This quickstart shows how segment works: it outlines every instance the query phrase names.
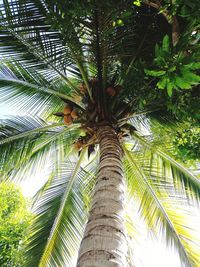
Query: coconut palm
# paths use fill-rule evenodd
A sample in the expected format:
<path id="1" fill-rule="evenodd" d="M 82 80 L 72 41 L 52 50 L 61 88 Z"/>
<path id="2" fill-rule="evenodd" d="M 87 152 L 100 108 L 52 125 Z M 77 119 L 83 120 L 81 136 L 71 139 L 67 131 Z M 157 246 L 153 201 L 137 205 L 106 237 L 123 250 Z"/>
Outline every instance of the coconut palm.
<path id="1" fill-rule="evenodd" d="M 23 115 L 13 116 L 2 120 L 0 130 L 1 164 L 1 177 L 15 178 L 20 174 L 25 176 L 48 163 L 49 169 L 49 178 L 36 195 L 34 201 L 36 217 L 31 229 L 31 236 L 27 246 L 27 266 L 73 266 L 75 254 L 79 249 L 77 266 L 122 266 L 131 265 L 127 240 L 135 236 L 134 220 L 124 207 L 129 203 L 139 203 L 138 216 L 144 218 L 149 228 L 158 234 L 162 233 L 168 245 L 177 248 L 183 266 L 199 266 L 199 245 L 187 223 L 188 209 L 198 203 L 200 194 L 200 181 L 174 158 L 172 139 L 177 127 L 181 127 L 180 119 L 184 115 L 195 121 L 196 110 L 191 108 L 185 115 L 184 99 L 189 99 L 193 108 L 193 99 L 197 100 L 196 88 L 200 80 L 198 74 L 198 14 L 196 1 L 191 5 L 180 2 L 170 4 L 166 1 L 133 1 L 102 1 L 58 1 L 42 0 L 11 1 L 3 0 L 0 22 L 1 36 L 0 96 L 2 101 L 9 103 L 10 108 Z M 193 23 L 190 14 L 191 8 L 196 19 Z M 182 98 L 182 109 L 176 102 Z"/>

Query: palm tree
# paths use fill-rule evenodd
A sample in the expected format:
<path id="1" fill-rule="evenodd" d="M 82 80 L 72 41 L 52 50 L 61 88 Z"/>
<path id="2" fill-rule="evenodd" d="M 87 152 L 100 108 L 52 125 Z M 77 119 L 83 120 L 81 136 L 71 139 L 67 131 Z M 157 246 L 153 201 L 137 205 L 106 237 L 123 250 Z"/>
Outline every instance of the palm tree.
<path id="1" fill-rule="evenodd" d="M 48 164 L 49 168 L 49 178 L 36 195 L 34 200 L 36 217 L 31 230 L 31 235 L 27 248 L 27 266 L 72 266 L 75 253 L 79 250 L 77 266 L 126 266 L 128 256 L 127 239 L 133 234 L 134 222 L 129 214 L 125 214 L 125 203 L 140 203 L 138 216 L 144 217 L 149 227 L 157 233 L 161 232 L 170 246 L 174 246 L 178 249 L 183 266 L 199 266 L 199 246 L 184 219 L 189 207 L 199 201 L 200 191 L 200 181 L 173 157 L 173 148 L 171 139 L 182 124 L 176 120 L 185 114 L 184 100 L 181 109 L 177 103 L 179 99 L 197 99 L 195 91 L 200 79 L 196 73 L 199 66 L 196 33 L 192 34 L 198 27 L 198 14 L 196 1 L 191 5 L 183 3 L 170 4 L 166 1 L 117 1 L 96 1 L 4 0 L 0 8 L 1 50 L 0 95 L 2 100 L 8 102 L 11 108 L 27 115 L 8 117 L 1 122 L 0 134 L 1 156 L 1 177 L 15 178 L 19 173 L 23 174 Z M 195 110 L 191 109 L 186 115 L 195 120 Z M 192 8 L 196 20 L 192 21 L 190 13 Z"/>

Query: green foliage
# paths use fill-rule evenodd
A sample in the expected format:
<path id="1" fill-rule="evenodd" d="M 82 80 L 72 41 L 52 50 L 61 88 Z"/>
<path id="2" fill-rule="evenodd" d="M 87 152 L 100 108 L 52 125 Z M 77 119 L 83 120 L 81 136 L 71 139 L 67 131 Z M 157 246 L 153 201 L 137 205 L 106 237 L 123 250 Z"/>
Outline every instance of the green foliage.
<path id="1" fill-rule="evenodd" d="M 170 48 L 170 40 L 167 34 L 163 39 L 161 48 L 157 44 L 155 47 L 155 54 L 154 65 L 158 68 L 153 70 L 144 69 L 146 74 L 154 77 L 161 77 L 157 83 L 157 87 L 160 89 L 166 89 L 169 96 L 172 97 L 173 90 L 177 89 L 191 89 L 193 85 L 196 85 L 200 83 L 200 76 L 194 72 L 200 69 L 200 63 L 195 61 L 194 56 L 186 56 L 183 52 L 174 53 L 174 49 Z"/>
<path id="2" fill-rule="evenodd" d="M 199 23 L 200 19 L 199 18 L 199 11 L 200 5 L 199 1 L 192 0 L 190 1 L 178 0 L 177 3 L 177 12 L 181 17 L 185 18 L 190 21 L 194 24 L 195 24 Z"/>
<path id="3" fill-rule="evenodd" d="M 133 5 L 138 6 L 138 7 L 141 6 L 141 1 L 139 0 L 135 1 L 133 1 Z"/>
<path id="4" fill-rule="evenodd" d="M 196 167 L 197 167 L 200 157 L 199 142 L 200 144 L 200 133 L 199 124 L 194 124 L 192 119 L 189 121 L 185 121 L 179 122 L 181 121 L 172 122 L 169 117 L 166 117 L 164 113 L 162 116 L 163 117 L 151 119 L 151 130 L 153 134 L 153 138 L 159 147 L 164 148 L 164 147 L 169 151 L 171 156 L 177 159 L 178 161 L 183 162 L 190 168 L 192 164 Z M 158 140 L 165 140 L 165 144 L 161 144 L 163 143 Z"/>
<path id="5" fill-rule="evenodd" d="M 199 160 L 200 158 L 200 145 L 199 147 L 200 141 L 200 131 L 199 127 L 195 127 L 191 125 L 188 123 L 189 124 L 185 124 L 185 129 L 181 130 L 178 130 L 173 142 L 176 148 L 176 151 L 178 155 L 183 161 L 186 160 Z"/>
<path id="6" fill-rule="evenodd" d="M 84 190 L 84 183 L 88 184 L 91 177 L 90 173 L 86 168 L 83 171 L 80 166 L 84 152 L 76 163 L 68 161 L 69 162 L 63 162 L 59 167 L 59 172 L 54 172 L 51 181 L 41 189 L 42 195 L 39 194 L 36 196 L 37 202 L 34 208 L 35 214 L 37 215 L 30 229 L 32 234 L 28 240 L 28 245 L 26 249 L 27 258 L 26 262 L 27 266 L 31 265 L 36 266 L 54 266 L 54 264 L 64 266 L 72 266 L 73 258 L 77 251 L 82 237 L 88 213 L 88 211 L 85 207 L 85 198 L 87 198 L 90 203 L 92 186 L 89 190 Z M 59 258 L 57 251 L 66 256 Z"/>
<path id="7" fill-rule="evenodd" d="M 178 92 L 174 92 L 173 96 L 167 100 L 168 111 L 169 109 L 173 115 L 174 114 L 177 119 L 182 122 L 187 121 L 191 123 L 196 123 L 194 124 L 199 125 L 200 121 L 200 114 L 199 110 L 200 100 L 198 89 L 198 87 L 196 88 L 191 89 L 193 90 L 186 90 L 182 91 L 182 94 L 178 94 Z"/>
<path id="8" fill-rule="evenodd" d="M 5 267 L 19 267 L 23 266 L 24 262 L 24 253 L 22 245 L 26 238 L 27 229 L 30 224 L 31 215 L 27 208 L 27 204 L 25 199 L 19 189 L 18 189 L 12 184 L 7 184 L 2 182 L 0 185 L 0 266 Z"/>
<path id="9" fill-rule="evenodd" d="M 164 234 L 168 244 L 175 243 L 181 256 L 181 262 L 185 262 L 188 267 L 192 264 L 197 267 L 199 262 L 198 257 L 198 247 L 196 251 L 197 254 L 193 257 L 193 253 L 196 248 L 193 244 L 194 238 L 191 237 L 190 230 L 182 224 L 184 216 L 184 209 L 181 205 L 182 202 L 174 198 L 178 191 L 181 192 L 182 186 L 178 181 L 181 175 L 179 171 L 173 163 L 170 159 L 165 153 L 158 151 L 159 155 L 149 143 L 146 143 L 146 148 L 150 148 L 151 152 L 141 150 L 137 152 L 129 151 L 124 147 L 126 157 L 124 160 L 124 166 L 125 174 L 129 182 L 130 195 L 139 201 L 140 204 L 139 211 L 144 216 L 147 223 L 154 232 L 158 232 L 163 228 L 165 228 Z M 179 205 L 181 212 L 176 211 Z M 193 252 L 189 249 L 193 246 Z M 182 201 L 184 197 L 182 192 Z M 186 176 L 191 174 L 185 173 Z M 184 238 L 185 235 L 189 238 Z"/>

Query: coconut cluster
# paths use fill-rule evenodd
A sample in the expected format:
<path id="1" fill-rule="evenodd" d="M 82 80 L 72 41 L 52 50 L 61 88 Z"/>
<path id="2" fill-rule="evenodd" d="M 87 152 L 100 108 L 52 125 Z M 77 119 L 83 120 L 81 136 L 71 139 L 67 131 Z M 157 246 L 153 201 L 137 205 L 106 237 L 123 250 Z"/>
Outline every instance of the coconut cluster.
<path id="1" fill-rule="evenodd" d="M 103 95 L 104 101 L 107 101 L 107 108 L 104 114 L 102 116 L 100 100 L 102 96 L 99 82 L 97 78 L 93 78 L 88 81 L 88 85 L 90 90 L 91 96 L 89 95 L 88 89 L 85 83 L 80 83 L 78 87 L 79 87 L 80 99 L 76 101 L 80 103 L 78 105 L 69 100 L 63 99 L 64 103 L 62 112 L 58 112 L 53 115 L 57 116 L 62 117 L 63 121 L 66 126 L 70 126 L 72 123 L 77 122 L 81 123 L 81 127 L 84 133 L 84 136 L 82 136 L 74 143 L 74 147 L 79 153 L 86 145 L 88 148 L 88 154 L 92 154 L 95 148 L 95 144 L 98 143 L 97 141 L 95 125 L 100 124 L 107 120 L 112 120 L 115 115 L 115 105 L 112 105 L 112 100 L 122 91 L 122 85 L 115 85 L 111 83 L 107 83 L 106 87 L 104 89 Z M 81 106 L 86 105 L 83 113 Z M 119 101 L 115 102 L 113 102 L 119 104 Z"/>
<path id="2" fill-rule="evenodd" d="M 78 117 L 78 112 L 77 110 L 72 108 L 70 105 L 66 104 L 65 105 L 63 111 L 63 118 L 64 124 L 68 125 L 72 124 L 73 120 L 76 120 Z"/>

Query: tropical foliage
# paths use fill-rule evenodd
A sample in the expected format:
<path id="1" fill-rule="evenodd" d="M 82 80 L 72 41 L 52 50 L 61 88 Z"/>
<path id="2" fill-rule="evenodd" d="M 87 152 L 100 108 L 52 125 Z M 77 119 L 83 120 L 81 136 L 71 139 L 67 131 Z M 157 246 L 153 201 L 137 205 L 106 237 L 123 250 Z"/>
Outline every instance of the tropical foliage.
<path id="1" fill-rule="evenodd" d="M 115 130 L 124 153 L 123 162 L 124 177 L 127 184 L 126 198 L 128 203 L 140 202 L 138 216 L 144 218 L 149 228 L 164 237 L 168 245 L 177 248 L 183 266 L 199 266 L 200 243 L 188 222 L 188 211 L 199 202 L 200 192 L 200 180 L 174 158 L 174 142 L 180 149 L 180 139 L 168 139 L 167 132 L 176 136 L 189 123 L 198 128 L 200 119 L 199 106 L 200 102 L 199 91 L 200 78 L 199 73 L 199 2 L 195 0 L 189 1 L 137 1 L 119 0 L 117 6 L 114 0 L 105 1 L 19 0 L 4 0 L 0 8 L 0 51 L 1 55 L 0 74 L 0 100 L 6 102 L 18 115 L 4 118 L 0 124 L 1 176 L 14 178 L 31 170 L 42 169 L 45 163 L 49 165 L 49 178 L 37 194 L 34 201 L 34 211 L 37 215 L 31 230 L 31 235 L 27 249 L 27 266 L 73 266 L 87 220 L 99 162 L 99 142 L 96 129 L 107 123 Z M 133 237 L 134 222 L 128 213 L 127 218 L 127 234 Z M 190 129 L 185 129 L 184 134 L 190 133 Z M 191 140 L 185 142 L 190 146 Z"/>
<path id="2" fill-rule="evenodd" d="M 18 188 L 12 184 L 1 183 L 0 186 L 0 249 L 1 247 L 0 254 L 0 265 L 3 267 L 11 266 L 14 267 L 18 267 L 23 266 L 25 258 L 24 257 L 23 243 L 25 243 L 25 238 L 27 238 L 27 229 L 30 224 L 31 217 L 31 213 L 27 210 L 27 202 Z"/>
<path id="3" fill-rule="evenodd" d="M 196 159 L 198 158 L 199 160 L 200 150 L 199 152 L 200 135 L 199 128 L 192 128 L 179 133 L 178 133 L 174 142 L 177 144 L 179 153 L 182 155 L 182 158 Z"/>

